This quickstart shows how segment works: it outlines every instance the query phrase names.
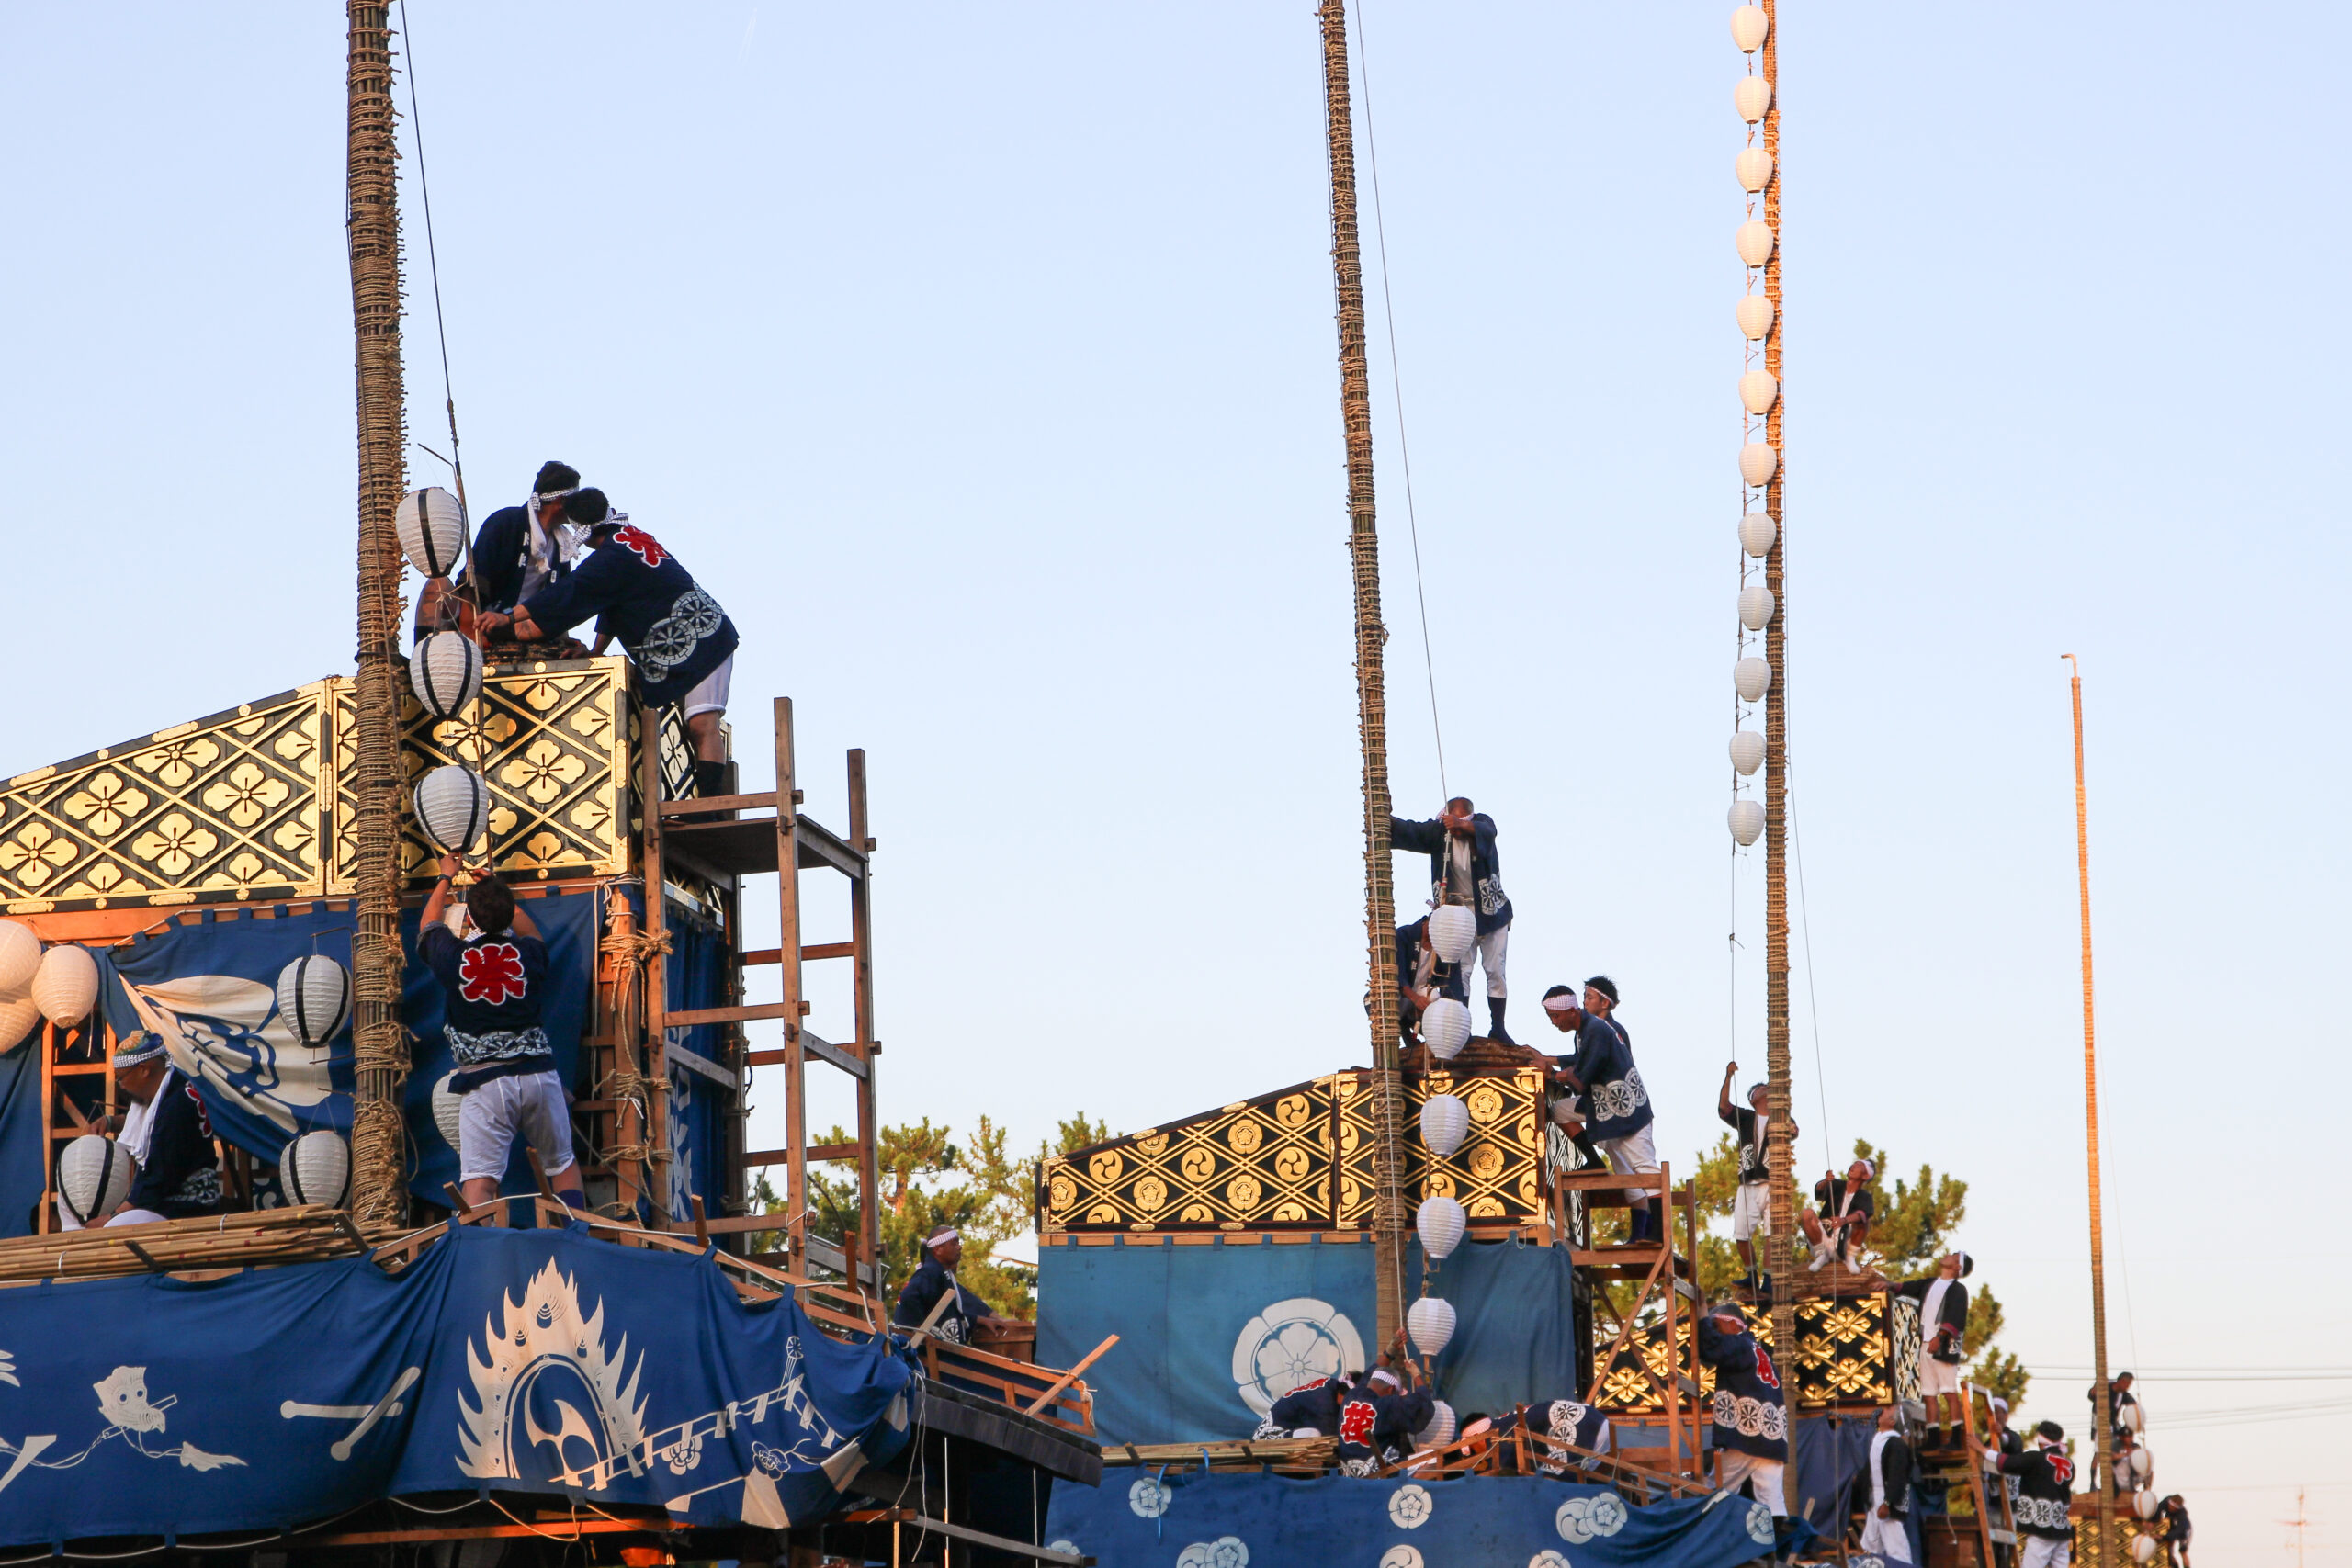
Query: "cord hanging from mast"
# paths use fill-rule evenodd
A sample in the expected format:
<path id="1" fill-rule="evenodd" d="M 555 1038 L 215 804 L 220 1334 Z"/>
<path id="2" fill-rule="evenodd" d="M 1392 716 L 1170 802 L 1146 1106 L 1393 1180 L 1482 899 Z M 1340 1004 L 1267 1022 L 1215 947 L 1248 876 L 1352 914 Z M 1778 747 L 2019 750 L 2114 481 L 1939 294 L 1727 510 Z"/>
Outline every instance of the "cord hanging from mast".
<path id="1" fill-rule="evenodd" d="M 442 301 L 420 114 L 417 101 L 413 35 L 406 15 L 406 0 L 400 0 L 401 37 L 416 152 L 421 201 L 427 236 L 428 265 L 435 316 L 436 334 L 445 384 L 445 401 L 452 450 L 447 460 L 462 512 L 467 502 Z M 470 533 L 470 514 L 468 511 L 468 529 Z"/>
<path id="2" fill-rule="evenodd" d="M 1367 33 L 1363 6 L 1359 3 L 1355 24 L 1364 109 L 1366 150 L 1374 206 L 1376 241 L 1397 425 L 1400 462 L 1406 498 L 1427 683 L 1442 795 L 1452 799 L 1446 773 L 1419 540 L 1401 377 L 1398 359 L 1374 124 Z"/>

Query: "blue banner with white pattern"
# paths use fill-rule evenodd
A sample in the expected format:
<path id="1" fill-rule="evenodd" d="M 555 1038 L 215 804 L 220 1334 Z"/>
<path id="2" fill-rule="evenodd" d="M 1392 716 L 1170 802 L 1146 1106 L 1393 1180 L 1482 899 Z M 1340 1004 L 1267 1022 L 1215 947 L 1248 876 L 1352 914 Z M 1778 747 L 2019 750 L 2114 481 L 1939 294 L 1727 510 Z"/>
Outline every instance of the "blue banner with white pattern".
<path id="1" fill-rule="evenodd" d="M 1474 1477 L 1442 1480 L 1328 1477 L 1303 1480 L 1266 1474 L 1173 1474 L 1122 1467 L 1106 1470 L 1100 1487 L 1055 1486 L 1046 1529 L 1047 1546 L 1092 1555 L 1102 1568 L 1289 1568 L 1303 1564 L 1360 1564 L 1372 1568 L 1733 1568 L 1774 1551 L 1774 1522 L 1768 1507 L 1731 1493 L 1633 1506 L 1611 1489 L 1539 1477 Z"/>
<path id="2" fill-rule="evenodd" d="M 198 1284 L 157 1275 L 0 1291 L 0 1546 L 40 1546 L 91 1538 L 293 1529 L 390 1495 L 479 1490 L 563 1494 L 583 1502 L 663 1507 L 680 1524 L 782 1527 L 831 1514 L 857 1469 L 890 1460 L 908 1441 L 912 1358 L 876 1343 L 847 1344 L 819 1333 L 790 1295 L 747 1304 L 709 1257 L 620 1247 L 576 1233 L 458 1227 L 396 1277 L 363 1258 L 251 1270 Z"/>

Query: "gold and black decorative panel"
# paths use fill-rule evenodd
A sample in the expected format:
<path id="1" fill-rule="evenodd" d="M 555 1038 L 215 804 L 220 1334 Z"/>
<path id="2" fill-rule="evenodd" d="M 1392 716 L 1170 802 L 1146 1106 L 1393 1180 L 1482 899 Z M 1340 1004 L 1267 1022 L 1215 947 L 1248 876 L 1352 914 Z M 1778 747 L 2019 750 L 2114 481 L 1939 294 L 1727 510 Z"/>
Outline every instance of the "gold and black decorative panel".
<path id="1" fill-rule="evenodd" d="M 1922 1400 L 1919 1357 L 1923 1343 L 1919 1302 L 1890 1292 L 1887 1297 L 1892 1370 L 1895 1403 L 1914 1403 Z"/>
<path id="2" fill-rule="evenodd" d="M 1046 1166 L 1041 1228 L 1050 1231 L 1246 1230 L 1289 1227 L 1356 1230 L 1371 1223 L 1372 1149 L 1368 1074 L 1340 1073 L 1055 1158 Z M 1408 1192 L 1413 1201 L 1440 1192 L 1459 1197 L 1476 1223 L 1527 1223 L 1544 1213 L 1537 1110 L 1541 1076 L 1531 1072 L 1470 1078 L 1443 1074 L 1408 1079 Z M 1472 1132 L 1453 1158 L 1432 1162 L 1419 1140 L 1418 1110 L 1432 1092 L 1459 1092 L 1470 1105 Z"/>
<path id="3" fill-rule="evenodd" d="M 1405 1191 L 1408 1204 L 1431 1196 L 1452 1196 L 1462 1203 L 1472 1224 L 1532 1223 L 1545 1214 L 1542 1163 L 1545 1152 L 1543 1074 L 1532 1068 L 1514 1072 L 1455 1075 L 1440 1070 L 1408 1077 Z M 1371 1074 L 1339 1074 L 1341 1168 L 1339 1215 L 1340 1229 L 1370 1226 L 1375 1186 Z M 1420 1137 L 1418 1113 L 1429 1096 L 1449 1092 L 1464 1100 L 1470 1124 L 1463 1145 L 1449 1158 L 1433 1161 Z"/>
<path id="4" fill-rule="evenodd" d="M 11 914 L 124 904 L 171 905 L 208 900 L 314 895 L 322 891 L 320 782 L 327 773 L 325 716 L 331 682 L 322 682 L 13 778 L 0 792 L 0 898 Z"/>
<path id="5" fill-rule="evenodd" d="M 0 788 L 0 904 L 9 913 L 336 895 L 351 891 L 356 699 L 352 682 L 338 676 L 17 777 Z M 610 657 L 492 671 L 473 717 L 438 722 L 403 693 L 403 768 L 407 783 L 443 762 L 462 761 L 483 767 L 492 795 L 491 832 L 503 870 L 526 878 L 617 874 L 629 866 L 630 749 L 618 716 L 629 706 L 627 661 Z M 429 875 L 433 855 L 412 820 L 403 862 L 410 875 Z"/>
<path id="6" fill-rule="evenodd" d="M 455 762 L 481 770 L 491 795 L 488 837 L 502 872 L 511 878 L 614 874 L 628 869 L 629 774 L 626 724 L 617 716 L 627 705 L 628 666 L 621 659 L 607 657 L 492 669 L 470 714 L 448 720 L 436 719 L 404 694 L 402 761 L 406 789 L 433 768 Z M 337 828 L 331 892 L 350 889 L 356 749 L 348 739 L 356 721 L 356 694 L 348 682 L 336 682 L 335 724 L 339 761 Z M 437 855 L 412 817 L 406 822 L 402 848 L 403 875 L 427 877 Z"/>
<path id="7" fill-rule="evenodd" d="M 1116 1139 L 1049 1161 L 1045 1171 L 1044 1228 L 1061 1230 L 1207 1230 L 1331 1224 L 1332 1078 L 1325 1077 L 1131 1136 Z"/>
<path id="8" fill-rule="evenodd" d="M 2134 1543 L 2143 1535 L 2152 1536 L 2158 1541 L 2158 1552 L 2144 1568 L 2172 1568 L 2174 1561 L 2158 1522 L 2136 1519 L 2128 1506 L 2119 1505 L 2117 1519 L 2120 1550 L 2112 1561 L 2119 1562 L 2136 1562 Z M 2098 1549 L 2099 1528 L 2097 1518 L 2076 1518 L 2073 1524 L 2074 1538 L 2071 1558 L 2074 1562 L 2088 1564 L 2098 1562 Z"/>
<path id="9" fill-rule="evenodd" d="M 1875 1406 L 1894 1403 L 1897 1397 L 1888 1295 L 1872 1295 L 1800 1301 L 1795 1305 L 1798 1350 L 1794 1369 L 1794 1391 L 1799 1409 L 1823 1409 L 1834 1404 Z M 1664 1404 L 1657 1380 L 1670 1376 L 1662 1321 L 1653 1321 L 1608 1365 L 1596 1403 L 1602 1408 L 1629 1415 L 1657 1411 Z M 1689 1369 L 1691 1321 L 1688 1314 L 1678 1314 L 1675 1365 Z M 1772 1336 L 1770 1310 L 1750 1306 L 1744 1309 L 1752 1331 L 1769 1346 Z M 1713 1370 L 1702 1366 L 1700 1380 L 1703 1396 L 1713 1396 Z M 1604 1333 L 1596 1348 L 1604 1353 L 1614 1340 L 1613 1333 Z M 1776 1357 L 1784 1377 L 1790 1374 L 1786 1358 Z"/>

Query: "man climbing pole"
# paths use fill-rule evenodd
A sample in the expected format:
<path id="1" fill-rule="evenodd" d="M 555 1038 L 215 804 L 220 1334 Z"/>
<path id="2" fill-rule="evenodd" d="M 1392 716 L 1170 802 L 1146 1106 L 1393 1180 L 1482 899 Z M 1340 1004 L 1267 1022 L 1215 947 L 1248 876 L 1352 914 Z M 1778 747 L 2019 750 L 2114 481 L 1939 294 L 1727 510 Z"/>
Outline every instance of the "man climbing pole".
<path id="1" fill-rule="evenodd" d="M 1458 966 L 1465 989 L 1473 965 L 1484 968 L 1490 1019 L 1490 1038 L 1506 1044 L 1514 1043 L 1505 1028 L 1507 948 L 1513 910 L 1500 883 L 1496 824 L 1491 817 L 1476 811 L 1468 797 L 1453 797 L 1439 818 L 1421 822 L 1389 818 L 1392 848 L 1430 855 L 1432 907 L 1454 903 L 1475 910 L 1478 942 L 1473 955 Z"/>

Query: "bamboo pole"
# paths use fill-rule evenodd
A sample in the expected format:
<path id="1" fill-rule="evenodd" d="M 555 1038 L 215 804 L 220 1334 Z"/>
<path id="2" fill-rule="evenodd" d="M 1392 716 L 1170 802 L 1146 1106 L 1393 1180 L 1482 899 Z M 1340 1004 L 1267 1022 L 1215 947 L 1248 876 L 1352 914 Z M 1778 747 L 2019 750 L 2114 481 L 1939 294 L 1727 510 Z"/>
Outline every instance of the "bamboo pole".
<path id="1" fill-rule="evenodd" d="M 2070 654 L 2064 656 L 2071 668 L 2078 853 L 2078 874 L 2092 1313 L 2095 1371 L 2094 1393 L 2096 1460 L 2093 1477 L 2098 1514 L 2098 1545 L 2092 1568 L 2104 1568 L 2114 1561 L 2112 1551 L 2115 1524 L 2112 1436 L 2104 1306 L 2102 1196 L 2098 1100 L 2091 911 L 2088 873 L 2086 796 L 2081 684 L 2078 661 Z"/>
<path id="2" fill-rule="evenodd" d="M 1347 468 L 1363 773 L 1375 1195 L 1374 1218 L 1379 1337 L 1383 1347 L 1394 1337 L 1402 1315 L 1404 1094 L 1400 1076 L 1385 736 L 1381 601 L 1359 223 L 1353 165 L 1345 0 L 1322 0 L 1320 17 L 1324 51 L 1332 243 Z"/>
<path id="3" fill-rule="evenodd" d="M 1785 478 L 1788 467 L 1784 429 L 1783 327 L 1780 107 L 1777 90 L 1777 0 L 1761 0 L 1769 26 L 1759 59 L 1762 75 L 1776 87 L 1763 120 L 1764 149 L 1773 157 L 1773 175 L 1764 192 L 1764 219 L 1776 239 L 1765 268 L 1765 290 L 1773 306 L 1773 319 L 1765 341 L 1765 369 L 1783 385 L 1766 416 L 1766 439 L 1780 457 L 1764 496 L 1776 535 L 1765 563 L 1765 582 L 1776 607 L 1765 631 L 1766 655 L 1772 677 L 1765 697 L 1766 991 L 1770 1231 L 1765 1244 L 1766 1269 L 1773 1282 L 1772 1346 L 1790 1388 L 1792 1418 L 1795 1414 L 1793 1379 L 1797 1359 L 1792 1266 L 1797 1213 L 1792 1157 L 1786 1133 L 1791 1124 L 1788 879 L 1788 596 L 1786 571 Z M 1798 1493 L 1793 1430 L 1783 1486 L 1792 1501 Z"/>
<path id="4" fill-rule="evenodd" d="M 358 460 L 356 750 L 355 875 L 357 916 L 354 937 L 356 1084 L 353 1128 L 353 1208 L 369 1226 L 399 1224 L 405 1217 L 402 1090 L 408 1069 L 407 1041 L 399 1015 L 403 960 L 398 928 L 401 778 L 399 736 L 400 704 L 393 666 L 401 624 L 401 560 L 393 518 L 404 488 L 404 435 L 396 161 L 388 6 L 380 0 L 348 0 L 347 233 L 354 310 Z"/>

